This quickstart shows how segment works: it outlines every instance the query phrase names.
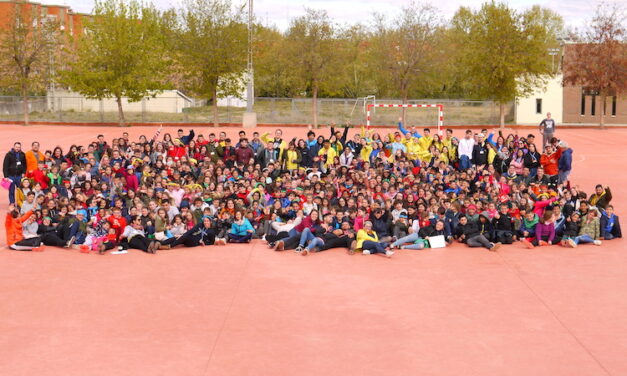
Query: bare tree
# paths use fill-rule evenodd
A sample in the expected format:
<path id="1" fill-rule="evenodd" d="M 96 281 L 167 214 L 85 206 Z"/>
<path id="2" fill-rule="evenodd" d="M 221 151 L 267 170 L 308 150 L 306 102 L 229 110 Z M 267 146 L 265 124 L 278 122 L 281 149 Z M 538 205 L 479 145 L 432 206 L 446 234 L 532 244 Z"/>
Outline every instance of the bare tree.
<path id="1" fill-rule="evenodd" d="M 435 60 L 437 55 L 436 40 L 441 21 L 437 9 L 427 4 L 412 3 L 403 9 L 399 17 L 391 21 L 380 15 L 375 18 L 371 50 L 373 63 L 379 73 L 379 91 L 389 85 L 393 94 L 401 97 L 403 105 L 407 102 L 411 90 L 415 90 L 420 86 L 430 85 L 432 83 L 427 78 L 436 68 Z M 405 120 L 405 107 L 402 111 L 403 122 Z"/>
<path id="2" fill-rule="evenodd" d="M 24 125 L 28 125 L 30 108 L 29 97 L 32 93 L 43 91 L 50 79 L 52 55 L 58 46 L 60 33 L 60 25 L 58 21 L 44 16 L 31 4 L 17 3 L 14 7 L 13 12 L 8 18 L 10 22 L 7 28 L 0 28 L 0 82 L 4 88 L 17 91 L 22 99 Z"/>
<path id="3" fill-rule="evenodd" d="M 568 45 L 565 52 L 563 70 L 564 74 L 563 79 L 564 85 L 579 85 L 598 92 L 601 98 L 600 128 L 604 128 L 605 124 L 606 98 L 610 96 L 618 96 L 625 93 L 627 89 L 627 47 L 625 43 L 626 31 L 624 10 L 616 5 L 600 4 L 586 31 L 580 35 L 575 37 L 576 43 L 572 45 Z"/>

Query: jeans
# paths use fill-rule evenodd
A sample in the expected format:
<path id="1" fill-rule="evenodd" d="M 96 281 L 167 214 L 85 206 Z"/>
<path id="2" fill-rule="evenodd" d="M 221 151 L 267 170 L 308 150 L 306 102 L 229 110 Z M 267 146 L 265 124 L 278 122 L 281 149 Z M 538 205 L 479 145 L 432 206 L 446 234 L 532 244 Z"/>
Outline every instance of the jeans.
<path id="1" fill-rule="evenodd" d="M 571 172 L 570 170 L 568 171 L 559 171 L 558 176 L 558 182 L 560 183 L 564 183 L 569 180 L 568 179 L 569 176 Z"/>
<path id="2" fill-rule="evenodd" d="M 369 250 L 371 254 L 380 253 L 384 253 L 386 252 L 384 247 L 382 243 L 370 241 L 364 241 L 362 245 L 362 249 L 365 250 Z"/>
<path id="3" fill-rule="evenodd" d="M 309 243 L 306 248 L 311 251 L 314 247 L 318 247 L 319 249 L 323 247 L 325 243 L 324 242 L 321 238 L 313 238 Z"/>
<path id="4" fill-rule="evenodd" d="M 245 235 L 239 235 L 231 233 L 228 233 L 228 241 L 234 243 L 244 243 L 249 242 L 252 238 L 252 233 L 248 233 Z"/>
<path id="5" fill-rule="evenodd" d="M 473 237 L 468 239 L 467 240 L 467 245 L 470 247 L 484 247 L 489 249 L 492 248 L 492 243 L 483 235 L 477 235 Z"/>
<path id="6" fill-rule="evenodd" d="M 316 238 L 315 237 L 309 228 L 305 228 L 301 234 L 300 235 L 299 245 L 300 247 L 304 247 L 307 243 L 307 242 L 312 240 Z"/>
<path id="7" fill-rule="evenodd" d="M 594 241 L 594 239 L 590 236 L 586 234 L 583 235 L 579 236 L 578 236 L 572 239 L 575 243 L 576 244 L 589 243 L 593 243 Z"/>
<path id="8" fill-rule="evenodd" d="M 543 152 L 545 147 L 550 141 L 554 134 L 553 132 L 549 133 L 545 132 L 544 131 L 543 136 L 542 151 L 540 152 Z"/>
<path id="9" fill-rule="evenodd" d="M 420 237 L 417 233 L 413 233 L 399 239 L 390 245 L 393 247 L 398 247 L 403 245 L 407 243 L 414 243 L 421 238 Z"/>
<path id="10" fill-rule="evenodd" d="M 9 189 L 9 200 L 10 204 L 15 204 L 15 192 L 16 188 L 20 185 L 21 180 L 21 176 L 8 176 L 7 178 L 11 180 L 12 182 Z"/>
<path id="11" fill-rule="evenodd" d="M 464 155 L 462 155 L 461 157 L 460 155 L 459 168 L 461 170 L 466 170 L 470 168 L 471 168 L 472 164 L 470 159 L 468 156 Z"/>

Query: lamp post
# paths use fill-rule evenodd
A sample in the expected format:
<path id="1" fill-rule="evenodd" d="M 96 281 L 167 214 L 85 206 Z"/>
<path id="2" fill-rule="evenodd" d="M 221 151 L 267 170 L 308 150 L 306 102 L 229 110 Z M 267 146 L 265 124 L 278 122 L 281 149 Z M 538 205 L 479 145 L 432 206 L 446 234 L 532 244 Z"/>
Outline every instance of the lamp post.
<path id="1" fill-rule="evenodd" d="M 255 127 L 257 123 L 257 119 L 256 114 L 253 110 L 254 100 L 254 88 L 253 53 L 253 16 L 254 18 L 253 9 L 253 0 L 248 0 L 248 32 L 247 55 L 247 100 L 246 111 L 243 116 L 243 127 L 250 128 Z"/>
<path id="2" fill-rule="evenodd" d="M 552 70 L 550 71 L 554 72 L 555 71 L 554 66 L 554 60 L 555 56 L 557 56 L 560 51 L 560 49 L 558 48 L 550 48 L 548 49 L 548 53 L 552 58 Z"/>

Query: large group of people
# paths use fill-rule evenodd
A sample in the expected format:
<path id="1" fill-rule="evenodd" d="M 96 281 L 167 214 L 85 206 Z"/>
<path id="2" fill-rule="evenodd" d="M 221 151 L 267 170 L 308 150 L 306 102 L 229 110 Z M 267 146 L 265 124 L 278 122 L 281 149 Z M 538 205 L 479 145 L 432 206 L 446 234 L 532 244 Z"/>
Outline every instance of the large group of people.
<path id="1" fill-rule="evenodd" d="M 85 145 L 63 145 L 44 151 L 35 140 L 26 152 L 18 141 L 4 158 L 2 184 L 8 189 L 10 204 L 5 224 L 8 246 L 14 250 L 43 250 L 45 246 L 71 247 L 103 254 L 109 250 L 119 253 L 134 248 L 151 254 L 166 249 L 250 242 L 260 238 L 276 251 L 293 250 L 304 255 L 341 247 L 349 253 L 375 254 L 391 257 L 397 249 L 419 249 L 459 243 L 496 252 L 502 245 L 516 242 L 530 248 L 553 245 L 573 247 L 586 243 L 600 245 L 602 241 L 621 237 L 620 223 L 612 205 L 611 188 L 598 184 L 590 194 L 569 181 L 573 152 L 566 141 L 555 138 L 555 122 L 545 121 L 541 126 L 542 144 L 531 134 L 523 138 L 515 132 L 509 133 L 466 130 L 458 139 L 450 128 L 442 135 L 407 127 L 399 120 L 398 128 L 389 132 L 350 126 L 308 131 L 302 138 L 284 139 L 280 128 L 274 134 L 240 131 L 238 139 L 229 139 L 225 132 L 198 134 L 179 129 L 175 137 L 159 128 L 154 136 L 131 140 L 127 132 L 109 141 L 101 134 Z"/>

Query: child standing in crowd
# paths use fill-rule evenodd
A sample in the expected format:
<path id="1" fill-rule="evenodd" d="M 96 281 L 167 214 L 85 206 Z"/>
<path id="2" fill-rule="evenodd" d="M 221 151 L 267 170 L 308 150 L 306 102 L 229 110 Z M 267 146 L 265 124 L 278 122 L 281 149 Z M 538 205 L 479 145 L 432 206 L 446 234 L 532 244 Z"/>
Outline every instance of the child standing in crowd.
<path id="1" fill-rule="evenodd" d="M 151 139 L 143 136 L 134 141 L 127 135 L 109 140 L 100 134 L 87 145 L 60 145 L 29 161 L 29 170 L 18 142 L 4 160 L 5 177 L 11 180 L 10 200 L 16 202 L 6 220 L 7 241 L 13 248 L 36 249 L 43 244 L 85 246 L 103 253 L 116 247 L 135 248 L 150 253 L 174 247 L 250 242 L 260 236 L 275 250 L 294 249 L 304 254 L 336 247 L 392 257 L 392 248 L 421 249 L 437 236 L 443 236 L 447 245 L 455 238 L 470 246 L 494 250 L 522 239 L 527 248 L 558 242 L 568 246 L 622 237 L 620 223 L 613 206 L 611 188 L 598 185 L 587 204 L 587 194 L 568 182 L 572 164 L 572 150 L 565 141 L 553 140 L 551 145 L 535 145 L 533 134 L 525 138 L 512 134 L 465 131 L 459 139 L 448 129 L 445 138 L 399 123 L 399 132 L 383 134 L 373 130 L 350 130 L 350 125 L 322 136 L 313 131 L 287 141 L 281 130 L 248 139 L 245 131 L 239 132 L 239 138 L 231 140 L 226 133 L 202 135 L 180 129 L 175 138 L 160 129 Z M 553 135 L 547 124 L 544 136 Z"/>

